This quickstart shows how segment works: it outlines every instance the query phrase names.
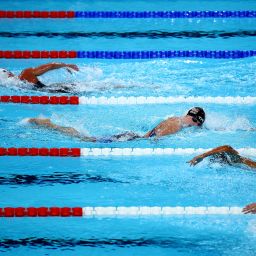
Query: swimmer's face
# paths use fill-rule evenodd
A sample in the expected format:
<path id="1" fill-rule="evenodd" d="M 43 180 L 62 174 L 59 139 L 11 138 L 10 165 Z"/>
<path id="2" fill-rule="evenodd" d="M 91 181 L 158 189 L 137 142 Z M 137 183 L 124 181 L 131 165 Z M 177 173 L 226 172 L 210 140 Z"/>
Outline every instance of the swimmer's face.
<path id="1" fill-rule="evenodd" d="M 198 121 L 196 117 L 188 116 L 190 117 L 189 122 L 189 126 L 196 126 L 200 127 L 202 124 L 201 125 L 200 121 Z"/>
<path id="2" fill-rule="evenodd" d="M 192 120 L 194 124 L 194 126 L 202 126 L 201 122 L 199 121 L 194 117 L 192 117 Z"/>
<path id="3" fill-rule="evenodd" d="M 0 76 L 3 78 L 7 78 L 14 77 L 14 74 L 13 74 L 9 71 L 5 69 L 0 69 Z"/>

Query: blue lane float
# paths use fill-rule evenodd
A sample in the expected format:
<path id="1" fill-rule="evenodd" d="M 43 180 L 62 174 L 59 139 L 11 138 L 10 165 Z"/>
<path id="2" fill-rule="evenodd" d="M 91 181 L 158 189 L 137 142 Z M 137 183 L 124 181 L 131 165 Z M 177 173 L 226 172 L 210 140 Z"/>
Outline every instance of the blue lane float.
<path id="1" fill-rule="evenodd" d="M 256 11 L 243 11 L 75 11 L 75 18 L 256 18 Z"/>
<path id="2" fill-rule="evenodd" d="M 244 51 L 240 50 L 226 51 L 206 51 L 208 50 L 188 51 L 189 50 L 184 51 L 180 50 L 181 51 L 77 51 L 77 58 L 101 59 L 148 59 L 171 58 L 182 58 L 186 57 L 197 58 L 202 58 L 225 59 L 231 59 L 251 57 L 256 56 L 256 50 L 250 50 Z"/>

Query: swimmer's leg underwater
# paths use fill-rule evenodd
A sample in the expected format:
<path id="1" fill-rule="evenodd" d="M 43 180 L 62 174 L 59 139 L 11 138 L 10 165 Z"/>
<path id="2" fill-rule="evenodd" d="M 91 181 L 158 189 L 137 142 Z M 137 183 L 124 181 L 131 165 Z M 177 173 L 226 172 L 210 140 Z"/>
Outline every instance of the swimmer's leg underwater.
<path id="1" fill-rule="evenodd" d="M 44 128 L 60 132 L 63 134 L 73 137 L 78 138 L 83 141 L 90 142 L 96 142 L 107 143 L 121 141 L 129 141 L 134 140 L 140 138 L 144 138 L 132 132 L 127 132 L 120 134 L 111 136 L 107 138 L 99 138 L 87 136 L 82 135 L 80 132 L 75 129 L 71 127 L 65 127 L 57 125 L 53 123 L 52 123 L 50 119 L 34 118 L 29 118 L 28 122 Z"/>

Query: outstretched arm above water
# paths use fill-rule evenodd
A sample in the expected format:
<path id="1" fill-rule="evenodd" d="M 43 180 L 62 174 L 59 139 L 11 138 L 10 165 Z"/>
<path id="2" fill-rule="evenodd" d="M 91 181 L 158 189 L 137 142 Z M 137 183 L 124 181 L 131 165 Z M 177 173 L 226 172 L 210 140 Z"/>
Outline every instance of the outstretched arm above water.
<path id="1" fill-rule="evenodd" d="M 71 70 L 79 71 L 79 69 L 76 65 L 72 64 L 58 63 L 50 63 L 42 65 L 34 68 L 28 68 L 23 70 L 19 76 L 20 79 L 32 83 L 36 84 L 39 81 L 37 77 L 42 75 L 52 70 L 63 68 L 67 68 L 67 71 L 71 73 Z"/>
<path id="2" fill-rule="evenodd" d="M 52 123 L 50 119 L 34 118 L 30 118 L 28 121 L 28 122 L 39 126 L 45 128 L 52 130 L 54 130 L 66 135 L 73 137 L 78 138 L 84 141 L 93 142 L 95 142 L 97 138 L 84 136 L 75 129 L 71 127 L 65 127 L 57 125 L 53 123 Z"/>
<path id="3" fill-rule="evenodd" d="M 240 156 L 238 152 L 230 146 L 229 145 L 225 145 L 223 146 L 217 147 L 213 149 L 195 157 L 191 160 L 189 161 L 190 165 L 192 165 L 194 166 L 200 162 L 205 158 L 209 156 L 215 155 L 221 153 L 226 153 L 232 157 L 231 159 L 235 159 L 234 162 L 235 163 L 242 163 L 252 168 L 256 168 L 256 162 L 248 158 L 247 158 Z"/>
<path id="4" fill-rule="evenodd" d="M 243 213 L 248 214 L 248 213 L 255 214 L 256 214 L 256 203 L 251 203 L 253 204 L 250 204 L 243 208 Z"/>

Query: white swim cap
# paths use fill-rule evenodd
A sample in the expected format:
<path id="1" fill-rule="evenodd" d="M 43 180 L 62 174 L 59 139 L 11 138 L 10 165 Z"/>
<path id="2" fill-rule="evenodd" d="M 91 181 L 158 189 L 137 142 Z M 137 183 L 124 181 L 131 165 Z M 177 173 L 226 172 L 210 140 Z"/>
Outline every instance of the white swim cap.
<path id="1" fill-rule="evenodd" d="M 10 72 L 8 70 L 1 68 L 0 69 L 0 78 L 3 79 L 7 79 L 11 76 L 9 76 Z"/>

